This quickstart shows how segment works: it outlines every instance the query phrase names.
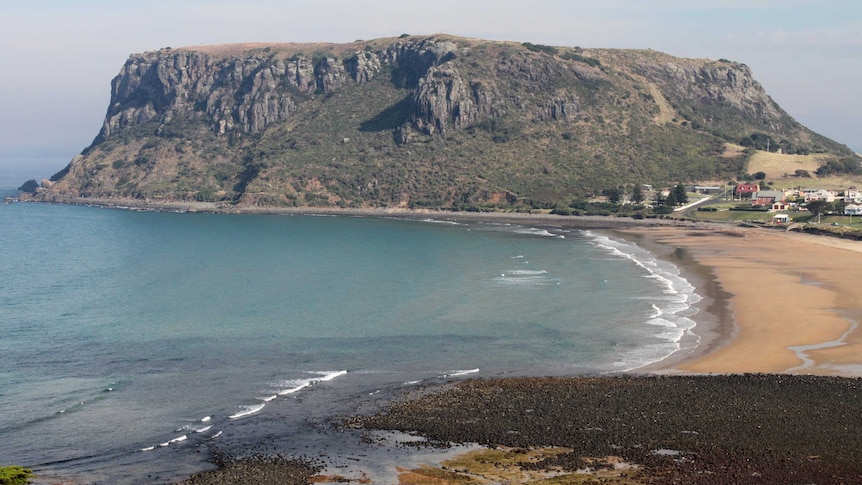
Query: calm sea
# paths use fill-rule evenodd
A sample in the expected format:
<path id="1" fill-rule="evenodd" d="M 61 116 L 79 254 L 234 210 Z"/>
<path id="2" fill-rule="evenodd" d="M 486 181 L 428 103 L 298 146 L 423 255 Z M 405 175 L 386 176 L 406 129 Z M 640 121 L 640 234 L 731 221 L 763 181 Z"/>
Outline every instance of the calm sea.
<path id="1" fill-rule="evenodd" d="M 329 416 L 344 415 L 421 384 L 476 377 L 622 372 L 661 359 L 677 349 L 699 298 L 677 268 L 633 244 L 598 233 L 481 223 L 463 224 L 371 218 L 157 213 L 57 205 L 13 203 L 0 208 L 0 464 L 28 465 L 44 476 L 69 476 L 100 483 L 162 483 L 180 479 L 206 466 L 207 450 L 214 446 L 235 454 L 262 452 L 317 456 L 374 456 L 327 424 Z"/>

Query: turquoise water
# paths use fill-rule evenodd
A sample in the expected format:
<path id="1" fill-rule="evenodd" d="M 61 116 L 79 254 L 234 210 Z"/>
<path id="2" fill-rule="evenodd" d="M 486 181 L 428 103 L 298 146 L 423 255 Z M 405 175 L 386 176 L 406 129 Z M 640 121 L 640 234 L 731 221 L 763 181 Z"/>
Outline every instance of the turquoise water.
<path id="1" fill-rule="evenodd" d="M 468 224 L 344 217 L 154 213 L 56 205 L 14 203 L 0 206 L 0 393 L 0 461 L 104 483 L 158 483 L 178 479 L 200 468 L 209 448 L 295 452 L 301 443 L 330 453 L 345 446 L 320 431 L 325 417 L 352 412 L 369 401 L 426 383 L 477 377 L 618 372 L 659 360 L 677 349 L 680 338 L 693 326 L 691 305 L 699 299 L 677 268 L 633 244 L 597 233 L 478 223 Z"/>

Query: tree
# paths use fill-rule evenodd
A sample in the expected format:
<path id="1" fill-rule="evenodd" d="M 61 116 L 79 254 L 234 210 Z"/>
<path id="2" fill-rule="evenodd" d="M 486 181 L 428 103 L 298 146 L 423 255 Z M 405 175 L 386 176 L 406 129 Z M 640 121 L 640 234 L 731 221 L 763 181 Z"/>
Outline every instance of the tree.
<path id="1" fill-rule="evenodd" d="M 631 197 L 631 201 L 636 204 L 641 204 L 644 200 L 644 195 L 640 184 L 635 184 L 632 191 Z"/>
<path id="2" fill-rule="evenodd" d="M 678 205 L 679 205 L 679 201 L 677 199 L 675 190 L 670 190 L 668 195 L 665 201 L 665 205 L 667 206 L 674 207 Z"/>
<path id="3" fill-rule="evenodd" d="M 617 204 L 621 201 L 623 195 L 623 191 L 618 188 L 612 188 L 608 189 L 603 189 L 602 193 L 607 197 L 609 202 Z"/>
<path id="4" fill-rule="evenodd" d="M 688 198 L 686 188 L 681 182 L 676 185 L 672 191 L 674 198 L 678 204 L 682 205 L 688 203 Z"/>
<path id="5" fill-rule="evenodd" d="M 826 212 L 831 204 L 824 200 L 812 200 L 806 204 L 806 207 L 810 213 L 814 216 L 818 218 L 818 222 L 821 215 Z"/>

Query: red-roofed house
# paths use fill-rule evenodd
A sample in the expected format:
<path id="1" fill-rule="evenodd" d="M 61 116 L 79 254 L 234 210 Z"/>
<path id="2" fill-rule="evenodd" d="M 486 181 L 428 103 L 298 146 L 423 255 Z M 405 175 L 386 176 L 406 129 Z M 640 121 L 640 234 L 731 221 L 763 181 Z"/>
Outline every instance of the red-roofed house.
<path id="1" fill-rule="evenodd" d="M 740 184 L 736 186 L 734 191 L 734 195 L 741 198 L 751 198 L 753 194 L 757 193 L 760 189 L 759 184 Z"/>

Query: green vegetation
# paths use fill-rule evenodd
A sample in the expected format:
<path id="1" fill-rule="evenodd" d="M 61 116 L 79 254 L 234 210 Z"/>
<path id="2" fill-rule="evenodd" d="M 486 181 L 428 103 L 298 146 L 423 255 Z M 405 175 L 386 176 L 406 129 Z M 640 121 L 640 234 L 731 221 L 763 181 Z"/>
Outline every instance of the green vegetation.
<path id="1" fill-rule="evenodd" d="M 559 51 L 557 48 L 550 46 L 538 44 L 534 44 L 529 42 L 524 42 L 522 45 L 529 50 L 535 52 L 541 52 L 552 55 L 557 55 Z"/>
<path id="2" fill-rule="evenodd" d="M 29 483 L 29 479 L 34 477 L 31 470 L 18 466 L 4 466 L 0 467 L 0 485 L 24 485 Z"/>
<path id="3" fill-rule="evenodd" d="M 596 67 L 601 67 L 601 62 L 597 59 L 588 57 L 572 52 L 565 52 L 561 57 L 567 60 L 572 60 L 585 63 L 591 66 Z"/>
<path id="4" fill-rule="evenodd" d="M 858 158 L 854 157 L 841 157 L 843 158 L 829 160 L 826 164 L 818 168 L 815 172 L 819 177 L 823 177 L 838 174 L 862 174 L 862 167 Z"/>

